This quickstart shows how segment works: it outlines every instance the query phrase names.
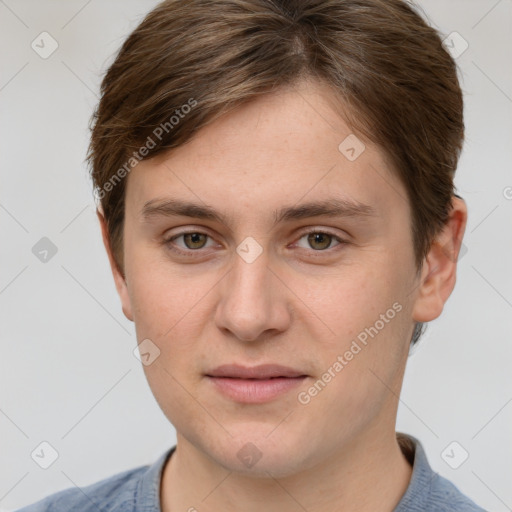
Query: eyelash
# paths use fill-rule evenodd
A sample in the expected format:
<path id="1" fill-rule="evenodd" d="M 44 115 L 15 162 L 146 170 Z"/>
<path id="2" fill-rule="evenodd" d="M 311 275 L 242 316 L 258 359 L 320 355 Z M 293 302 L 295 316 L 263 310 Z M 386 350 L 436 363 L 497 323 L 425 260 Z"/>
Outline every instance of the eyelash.
<path id="1" fill-rule="evenodd" d="M 202 232 L 198 230 L 191 230 L 185 231 L 173 235 L 162 242 L 169 250 L 179 255 L 193 257 L 192 253 L 199 253 L 205 248 L 183 250 L 176 247 L 172 242 L 176 239 L 188 234 L 197 234 L 204 235 L 211 239 L 212 237 L 207 233 Z M 329 248 L 321 250 L 317 250 L 311 249 L 310 251 L 314 253 L 329 253 L 335 250 L 335 247 L 341 247 L 348 244 L 347 241 L 328 231 L 320 230 L 309 230 L 311 231 L 302 232 L 297 241 L 299 241 L 304 237 L 311 234 L 322 234 L 327 235 L 338 242 L 339 242 L 334 248 Z"/>

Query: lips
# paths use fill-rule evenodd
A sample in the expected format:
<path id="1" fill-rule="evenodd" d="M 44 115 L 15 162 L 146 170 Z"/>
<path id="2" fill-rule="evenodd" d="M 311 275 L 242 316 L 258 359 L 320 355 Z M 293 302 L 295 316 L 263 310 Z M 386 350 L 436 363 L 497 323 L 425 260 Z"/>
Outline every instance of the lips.
<path id="1" fill-rule="evenodd" d="M 290 367 L 277 364 L 263 364 L 251 367 L 234 364 L 224 364 L 204 375 L 214 388 L 225 397 L 236 402 L 248 404 L 262 404 L 273 400 L 295 389 L 309 376 L 303 372 Z"/>
<path id="2" fill-rule="evenodd" d="M 266 364 L 253 367 L 249 367 L 233 364 L 226 365 L 221 365 L 205 375 L 212 377 L 219 377 L 239 379 L 268 379 L 281 377 L 288 378 L 293 378 L 307 376 L 302 372 L 286 366 L 271 364 Z"/>
<path id="3" fill-rule="evenodd" d="M 297 388 L 309 376 L 300 371 L 281 365 L 269 364 L 252 367 L 231 364 L 219 366 L 205 375 L 209 382 L 213 385 L 215 390 L 231 400 L 236 402 L 250 404 L 261 404 L 272 400 Z"/>

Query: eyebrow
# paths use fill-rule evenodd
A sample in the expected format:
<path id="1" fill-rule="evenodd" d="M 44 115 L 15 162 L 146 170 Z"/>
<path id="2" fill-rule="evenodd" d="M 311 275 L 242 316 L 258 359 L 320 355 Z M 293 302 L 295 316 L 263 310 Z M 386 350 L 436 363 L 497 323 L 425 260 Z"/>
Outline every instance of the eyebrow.
<path id="1" fill-rule="evenodd" d="M 359 218 L 378 217 L 378 212 L 373 206 L 349 199 L 330 198 L 321 201 L 309 202 L 295 206 L 287 206 L 273 212 L 274 220 L 274 226 L 282 222 L 303 219 L 320 216 L 339 217 L 355 217 Z M 146 202 L 141 211 L 141 216 L 144 222 L 149 222 L 156 217 L 164 217 L 183 216 L 207 220 L 216 221 L 225 225 L 229 224 L 227 216 L 207 205 L 176 199 L 165 198 L 167 199 L 154 199 Z"/>

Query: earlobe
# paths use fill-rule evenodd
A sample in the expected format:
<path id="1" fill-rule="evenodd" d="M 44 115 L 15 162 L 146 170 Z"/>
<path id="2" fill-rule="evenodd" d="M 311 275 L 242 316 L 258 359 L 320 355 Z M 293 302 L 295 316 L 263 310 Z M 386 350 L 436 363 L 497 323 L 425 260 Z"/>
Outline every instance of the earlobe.
<path id="1" fill-rule="evenodd" d="M 116 288 L 120 298 L 124 315 L 131 321 L 133 321 L 133 317 L 131 303 L 126 280 L 119 268 L 115 259 L 111 248 L 110 239 L 108 232 L 107 222 L 99 208 L 96 211 L 98 217 L 101 229 L 103 242 L 107 253 Z"/>
<path id="2" fill-rule="evenodd" d="M 440 316 L 444 307 L 455 286 L 457 263 L 467 222 L 467 208 L 463 199 L 455 195 L 452 199 L 452 207 L 449 218 L 444 227 L 433 242 L 424 263 L 413 310 L 413 320 L 417 322 L 429 322 Z"/>

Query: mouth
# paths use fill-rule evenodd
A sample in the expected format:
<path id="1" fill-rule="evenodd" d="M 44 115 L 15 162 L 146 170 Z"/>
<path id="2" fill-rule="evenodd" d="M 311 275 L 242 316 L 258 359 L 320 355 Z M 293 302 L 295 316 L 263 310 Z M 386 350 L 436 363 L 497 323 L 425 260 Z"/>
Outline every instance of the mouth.
<path id="1" fill-rule="evenodd" d="M 292 378 L 305 376 L 304 372 L 285 366 L 274 364 L 265 364 L 252 367 L 247 367 L 242 365 L 232 364 L 218 366 L 206 375 L 210 377 L 219 377 L 241 379 L 256 379 L 261 380 L 273 378 Z"/>
<path id="2" fill-rule="evenodd" d="M 270 401 L 285 393 L 290 391 L 298 386 L 308 377 L 305 373 L 286 366 L 269 364 L 252 367 L 247 367 L 239 365 L 221 365 L 205 375 L 208 380 L 213 384 L 217 392 L 234 401 L 242 403 L 262 403 Z"/>

